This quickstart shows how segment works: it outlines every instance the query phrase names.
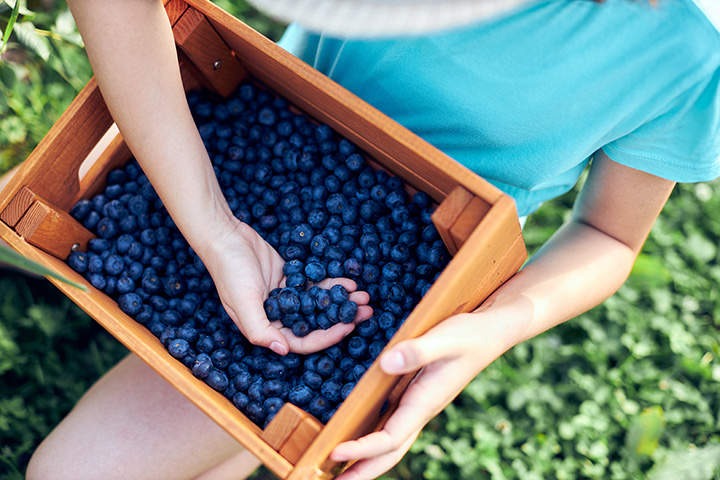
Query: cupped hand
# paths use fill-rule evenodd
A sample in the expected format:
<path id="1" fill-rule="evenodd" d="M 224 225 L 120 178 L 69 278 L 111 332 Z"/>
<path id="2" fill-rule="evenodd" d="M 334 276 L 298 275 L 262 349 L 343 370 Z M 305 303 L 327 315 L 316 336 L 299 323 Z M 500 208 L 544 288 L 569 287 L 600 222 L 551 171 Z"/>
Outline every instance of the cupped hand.
<path id="1" fill-rule="evenodd" d="M 358 460 L 355 464 L 336 479 L 339 480 L 366 480 L 374 479 L 391 469 L 403 457 L 426 424 L 449 404 L 479 372 L 512 346 L 508 338 L 507 319 L 475 313 L 467 313 L 450 317 L 420 337 L 398 343 L 379 358 L 381 368 L 388 374 L 399 375 L 421 370 L 401 398 L 398 407 L 381 430 L 352 441 L 342 443 L 332 451 L 330 459 L 340 462 Z"/>
<path id="2" fill-rule="evenodd" d="M 284 328 L 280 323 L 270 322 L 265 313 L 263 304 L 272 289 L 284 285 L 283 267 L 286 261 L 260 235 L 247 225 L 238 221 L 228 233 L 218 238 L 211 247 L 205 250 L 202 258 L 214 282 L 224 308 L 241 332 L 251 343 L 269 348 L 280 355 L 284 355 L 291 351 L 298 353 L 309 353 L 324 349 L 337 343 L 354 329 L 354 323 L 333 325 L 330 329 L 313 332 L 302 338 L 293 335 L 291 329 Z M 349 298 L 359 304 L 355 323 L 371 317 L 372 309 L 368 306 L 369 296 L 364 292 L 356 292 L 356 283 L 348 279 L 326 279 L 318 285 L 325 289 L 337 283 L 341 284 L 351 293 Z"/>

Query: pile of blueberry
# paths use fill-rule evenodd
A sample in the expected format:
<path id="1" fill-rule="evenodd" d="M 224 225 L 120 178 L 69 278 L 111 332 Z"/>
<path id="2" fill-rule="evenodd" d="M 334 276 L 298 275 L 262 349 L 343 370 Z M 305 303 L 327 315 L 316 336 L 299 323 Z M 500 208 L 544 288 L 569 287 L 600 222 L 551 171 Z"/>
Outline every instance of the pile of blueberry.
<path id="1" fill-rule="evenodd" d="M 70 213 L 96 235 L 86 252 L 72 252 L 67 263 L 117 302 L 123 311 L 148 328 L 193 374 L 227 397 L 254 422 L 263 428 L 287 400 L 327 422 L 445 266 L 450 257 L 431 221 L 431 198 L 422 192 L 409 196 L 399 178 L 369 167 L 353 143 L 290 108 L 286 101 L 257 84 L 244 83 L 226 100 L 204 92 L 191 92 L 187 98 L 228 204 L 236 216 L 256 230 L 285 260 L 286 286 L 272 291 L 264 306 L 269 319 L 280 321 L 298 336 L 341 322 L 352 323 L 358 308 L 340 284 L 326 290 L 313 285 L 326 278 L 348 277 L 369 294 L 373 315 L 338 344 L 316 354 L 280 356 L 265 348 L 254 346 L 243 337 L 222 306 L 215 286 L 202 262 L 182 236 L 135 160 L 108 174 L 106 191 L 76 204 Z"/>

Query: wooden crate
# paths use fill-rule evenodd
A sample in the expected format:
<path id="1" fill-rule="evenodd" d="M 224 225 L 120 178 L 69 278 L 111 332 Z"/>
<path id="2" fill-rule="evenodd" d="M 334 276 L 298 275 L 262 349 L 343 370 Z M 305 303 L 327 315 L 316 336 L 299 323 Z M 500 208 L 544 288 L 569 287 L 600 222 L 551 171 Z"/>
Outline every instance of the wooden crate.
<path id="1" fill-rule="evenodd" d="M 166 0 L 165 8 L 172 23 L 186 89 L 204 86 L 226 96 L 246 77 L 257 79 L 314 119 L 327 124 L 360 147 L 375 165 L 403 178 L 409 187 L 429 193 L 439 205 L 432 218 L 454 258 L 389 343 L 417 337 L 448 316 L 472 310 L 521 267 L 527 255 L 513 201 L 494 187 L 207 0 Z M 25 256 L 88 288 L 86 292 L 51 279 L 51 281 L 102 325 L 259 458 L 278 477 L 291 480 L 331 478 L 344 467 L 327 459 L 335 445 L 380 428 L 413 376 L 393 377 L 384 374 L 375 362 L 326 426 L 288 402 L 263 431 L 251 422 L 224 397 L 193 376 L 189 370 L 173 358 L 149 331 L 121 312 L 114 301 L 96 289 L 64 263 L 72 248 L 83 248 L 92 235 L 67 213 L 77 201 L 103 191 L 106 172 L 122 165 L 132 157 L 121 136 L 115 133 L 111 117 L 93 78 L 41 142 L 0 195 L 0 237 Z M 382 417 L 379 412 L 387 399 L 390 407 Z M 98 160 L 87 169 L 89 156 Z"/>

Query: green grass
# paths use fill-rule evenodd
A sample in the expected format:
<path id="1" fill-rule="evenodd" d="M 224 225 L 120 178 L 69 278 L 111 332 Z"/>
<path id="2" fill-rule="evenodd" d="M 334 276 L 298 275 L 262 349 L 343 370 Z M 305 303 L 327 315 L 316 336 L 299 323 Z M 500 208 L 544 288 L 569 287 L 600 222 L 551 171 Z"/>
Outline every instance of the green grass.
<path id="1" fill-rule="evenodd" d="M 406 457 L 385 479 L 606 479 L 720 479 L 720 346 L 718 342 L 720 323 L 720 181 L 711 184 L 679 185 L 657 222 L 627 283 L 603 305 L 511 350 L 482 373 L 449 408 L 430 423 Z M 50 284 L 12 271 L 0 271 L 0 479 L 21 479 L 31 452 L 93 382 L 127 351 Z M 25 157 L 91 75 L 82 48 L 76 43 L 62 2 L 39 11 L 33 22 L 43 31 L 50 31 L 47 58 L 11 39 L 11 61 L 0 62 L 0 172 Z M 544 205 L 528 222 L 524 236 L 531 252 L 538 248 L 567 216 L 576 192 Z M 249 9 L 245 4 L 219 0 L 219 4 L 276 40 L 282 28 Z M 256 478 L 269 478 L 268 472 L 258 472 Z"/>

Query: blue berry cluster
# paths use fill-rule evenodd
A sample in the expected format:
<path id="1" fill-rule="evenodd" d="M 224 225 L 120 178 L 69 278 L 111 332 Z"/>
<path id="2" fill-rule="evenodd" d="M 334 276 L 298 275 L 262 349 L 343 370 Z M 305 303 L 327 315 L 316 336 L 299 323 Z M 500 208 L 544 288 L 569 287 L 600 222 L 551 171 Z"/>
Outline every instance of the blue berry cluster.
<path id="1" fill-rule="evenodd" d="M 369 295 L 374 314 L 337 345 L 310 355 L 278 355 L 266 348 L 254 346 L 243 337 L 222 306 L 215 287 L 203 263 L 183 238 L 135 160 L 108 174 L 106 191 L 76 204 L 70 214 L 97 235 L 86 252 L 73 252 L 68 259 L 69 266 L 86 276 L 91 284 L 116 299 L 121 310 L 148 328 L 193 374 L 230 399 L 247 417 L 263 428 L 287 400 L 327 422 L 445 266 L 450 256 L 431 221 L 431 198 L 422 192 L 409 196 L 399 178 L 369 167 L 354 144 L 290 108 L 286 101 L 254 83 L 244 83 L 226 100 L 204 92 L 191 92 L 187 99 L 228 204 L 236 216 L 256 230 L 285 260 L 286 287 L 273 290 L 264 305 L 269 320 L 279 320 L 298 336 L 339 322 L 352 323 L 358 308 L 340 284 L 326 290 L 312 285 L 326 278 L 350 277 Z"/>

